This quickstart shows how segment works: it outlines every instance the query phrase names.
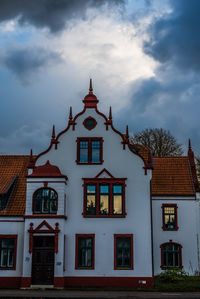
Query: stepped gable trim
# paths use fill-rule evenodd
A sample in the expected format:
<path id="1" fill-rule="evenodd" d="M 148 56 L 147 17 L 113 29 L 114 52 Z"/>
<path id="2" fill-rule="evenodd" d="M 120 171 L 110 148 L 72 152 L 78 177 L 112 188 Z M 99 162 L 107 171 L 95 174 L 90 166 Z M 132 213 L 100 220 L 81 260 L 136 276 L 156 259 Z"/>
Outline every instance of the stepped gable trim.
<path id="1" fill-rule="evenodd" d="M 33 172 L 32 174 L 27 176 L 29 178 L 41 178 L 46 177 L 44 178 L 52 177 L 56 178 L 57 177 L 61 177 L 66 179 L 66 180 L 68 179 L 67 176 L 63 175 L 60 171 L 60 170 L 57 166 L 50 164 L 49 160 L 47 160 L 46 164 L 40 166 L 34 167 Z"/>
<path id="2" fill-rule="evenodd" d="M 60 132 L 55 139 L 51 139 L 51 142 L 48 148 L 37 156 L 35 160 L 35 164 L 39 157 L 40 157 L 48 152 L 49 152 L 52 147 L 52 146 L 54 143 L 57 149 L 57 144 L 59 143 L 58 139 L 59 139 L 61 135 L 62 135 L 68 131 L 71 125 L 72 125 L 72 129 L 75 130 L 76 122 L 76 120 L 77 118 L 85 113 L 86 109 L 95 109 L 96 113 L 103 117 L 105 120 L 106 131 L 107 129 L 108 131 L 108 126 L 110 125 L 113 131 L 119 135 L 122 139 L 123 149 L 125 149 L 125 145 L 127 144 L 130 151 L 141 158 L 143 161 L 144 165 L 145 175 L 147 174 L 147 169 L 153 169 L 152 160 L 151 154 L 149 154 L 149 158 L 150 157 L 148 162 L 144 159 L 142 155 L 132 149 L 130 143 L 129 139 L 124 136 L 121 132 L 114 128 L 112 121 L 112 119 L 108 119 L 103 113 L 99 111 L 97 107 L 84 107 L 84 109 L 74 117 L 74 119 L 68 121 L 68 125 L 67 128 Z"/>

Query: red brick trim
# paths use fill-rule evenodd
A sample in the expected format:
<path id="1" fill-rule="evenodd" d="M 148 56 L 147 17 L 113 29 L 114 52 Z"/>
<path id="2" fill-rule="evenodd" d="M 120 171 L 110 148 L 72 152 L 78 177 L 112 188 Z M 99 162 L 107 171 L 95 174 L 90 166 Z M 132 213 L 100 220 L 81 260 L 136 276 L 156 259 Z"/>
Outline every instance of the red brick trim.
<path id="1" fill-rule="evenodd" d="M 84 186 L 83 197 L 83 217 L 88 218 L 122 218 L 126 217 L 125 196 L 125 189 L 126 185 L 125 182 L 126 178 L 98 178 L 94 177 L 96 178 L 82 178 L 84 181 L 83 188 Z M 107 215 L 100 215 L 99 212 L 99 204 L 100 196 L 99 185 L 101 184 L 108 184 L 109 186 L 109 214 Z M 96 215 L 88 215 L 86 214 L 87 202 L 87 198 L 86 191 L 87 185 L 91 185 L 89 184 L 96 185 Z M 113 212 L 113 195 L 112 188 L 113 184 L 118 185 L 116 184 L 122 185 L 122 214 L 118 215 L 114 215 Z"/>
<path id="2" fill-rule="evenodd" d="M 76 234 L 75 247 L 76 245 L 75 254 L 75 269 L 80 270 L 93 270 L 95 267 L 95 234 Z M 81 238 L 92 238 L 92 266 L 90 267 L 79 267 L 78 264 L 78 239 Z"/>
<path id="3" fill-rule="evenodd" d="M 31 282 L 32 278 L 30 277 L 21 277 L 21 288 L 26 288 L 31 286 Z"/>
<path id="4" fill-rule="evenodd" d="M 77 141 L 77 158 L 76 163 L 79 165 L 98 165 L 103 163 L 103 141 L 104 141 L 102 137 L 78 137 L 76 141 Z M 80 162 L 80 141 L 88 141 L 88 162 L 83 162 L 85 163 Z M 100 141 L 100 162 L 92 162 L 92 141 Z"/>
<path id="5" fill-rule="evenodd" d="M 97 124 L 96 118 L 95 120 L 94 118 L 90 116 L 86 118 L 83 122 L 84 127 L 88 130 L 91 130 L 95 128 Z M 86 125 L 86 121 L 88 120 L 93 120 L 94 121 L 94 125 L 90 128 L 89 129 Z"/>
<path id="6" fill-rule="evenodd" d="M 83 287 L 90 286 L 95 287 L 93 286 L 99 287 L 97 286 L 114 287 L 120 287 L 139 288 L 152 288 L 154 284 L 154 278 L 152 277 L 123 277 L 125 276 L 118 277 L 108 276 L 110 277 L 104 276 L 105 277 L 99 276 L 87 276 L 83 277 L 77 276 L 79 277 L 65 277 L 65 287 L 71 286 L 76 287 Z"/>
<path id="7" fill-rule="evenodd" d="M 162 204 L 162 229 L 165 231 L 177 231 L 179 229 L 178 225 L 178 221 L 177 208 L 178 208 L 177 204 Z M 175 228 L 173 229 L 169 229 L 165 227 L 164 218 L 165 214 L 164 213 L 164 208 L 166 207 L 170 207 L 168 208 L 172 207 L 175 208 Z"/>
<path id="8" fill-rule="evenodd" d="M 172 267 L 170 267 L 164 266 L 163 257 L 163 247 L 168 244 L 174 244 L 179 246 L 180 250 L 180 267 L 177 267 L 182 269 L 183 268 L 182 261 L 182 245 L 178 243 L 174 242 L 171 240 L 168 241 L 170 242 L 166 242 L 160 245 L 161 251 L 161 264 L 160 268 L 163 269 L 172 269 Z M 176 266 L 175 268 L 177 268 Z"/>
<path id="9" fill-rule="evenodd" d="M 133 234 L 114 234 L 114 270 L 133 270 Z M 116 248 L 117 238 L 130 238 L 131 240 L 131 266 L 128 268 L 121 268 L 117 267 L 116 254 Z"/>
<path id="10" fill-rule="evenodd" d="M 54 277 L 54 287 L 63 288 L 64 288 L 65 281 L 64 277 Z"/>
<path id="11" fill-rule="evenodd" d="M 0 277 L 0 288 L 9 288 L 7 289 L 14 288 L 20 288 L 21 284 L 20 286 L 21 282 L 21 277 Z M 6 296 L 6 294 L 4 298 L 8 297 Z"/>
<path id="12" fill-rule="evenodd" d="M 6 267 L 0 267 L 0 270 L 16 270 L 16 264 L 17 248 L 17 241 L 18 235 L 1 234 L 0 234 L 0 243 L 2 239 L 14 239 L 14 263 L 13 267 L 9 267 L 5 268 Z"/>

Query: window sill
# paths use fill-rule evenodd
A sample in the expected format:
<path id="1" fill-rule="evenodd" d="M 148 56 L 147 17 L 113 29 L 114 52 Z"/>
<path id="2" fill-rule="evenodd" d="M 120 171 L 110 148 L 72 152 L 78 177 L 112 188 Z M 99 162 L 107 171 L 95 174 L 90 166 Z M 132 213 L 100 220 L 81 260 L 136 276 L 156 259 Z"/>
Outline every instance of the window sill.
<path id="1" fill-rule="evenodd" d="M 104 161 L 103 160 L 99 162 L 80 162 L 76 160 L 76 164 L 81 165 L 99 165 L 103 164 Z"/>
<path id="2" fill-rule="evenodd" d="M 175 267 L 163 266 L 161 264 L 160 268 L 163 270 L 176 270 L 184 268 L 182 267 L 184 266 L 176 266 L 178 267 L 174 266 Z"/>
<path id="3" fill-rule="evenodd" d="M 178 227 L 171 229 L 166 228 L 162 227 L 162 230 L 165 231 L 176 231 L 180 228 Z"/>
<path id="4" fill-rule="evenodd" d="M 34 214 L 30 215 L 24 215 L 24 218 L 60 218 L 67 219 L 67 216 L 63 215 L 51 214 Z"/>
<path id="5" fill-rule="evenodd" d="M 76 268 L 74 269 L 76 270 L 94 270 L 94 267 L 78 267 Z"/>
<path id="6" fill-rule="evenodd" d="M 83 217 L 86 218 L 125 218 L 126 217 L 126 213 L 125 215 L 84 215 L 83 213 Z"/>
<path id="7" fill-rule="evenodd" d="M 16 270 L 16 268 L 14 267 L 9 267 L 11 268 L 7 267 L 3 268 L 5 267 L 0 267 L 0 270 Z"/>
<path id="8" fill-rule="evenodd" d="M 133 268 L 132 267 L 128 268 L 123 267 L 125 268 L 121 267 L 117 267 L 113 269 L 116 270 L 133 270 Z"/>

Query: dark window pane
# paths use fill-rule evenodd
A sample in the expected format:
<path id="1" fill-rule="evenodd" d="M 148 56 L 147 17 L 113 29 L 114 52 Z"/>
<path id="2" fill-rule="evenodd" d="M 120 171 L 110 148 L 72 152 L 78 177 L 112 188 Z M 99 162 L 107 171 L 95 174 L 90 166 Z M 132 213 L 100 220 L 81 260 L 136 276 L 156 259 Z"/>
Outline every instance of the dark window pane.
<path id="1" fill-rule="evenodd" d="M 168 267 L 180 267 L 180 246 L 172 243 L 171 245 L 170 243 L 163 246 L 163 266 Z"/>
<path id="2" fill-rule="evenodd" d="M 85 161 L 87 164 L 88 160 L 88 141 L 80 141 L 79 147 L 80 151 L 80 162 L 84 163 Z"/>
<path id="3" fill-rule="evenodd" d="M 78 266 L 81 267 L 92 267 L 92 254 L 93 242 L 92 238 L 83 238 L 79 237 L 78 240 Z"/>
<path id="4" fill-rule="evenodd" d="M 57 195 L 55 191 L 49 188 L 41 188 L 35 192 L 33 202 L 33 212 L 36 213 L 43 213 L 47 214 L 50 213 L 55 214 L 57 211 Z"/>
<path id="5" fill-rule="evenodd" d="M 116 263 L 117 267 L 122 268 L 130 268 L 131 266 L 131 238 L 126 238 L 118 237 L 116 240 Z"/>
<path id="6" fill-rule="evenodd" d="M 92 149 L 91 158 L 91 162 L 97 163 L 100 162 L 100 141 L 92 141 L 92 147 L 91 151 Z"/>
<path id="7" fill-rule="evenodd" d="M 1 243 L 0 254 L 0 267 L 8 268 L 12 268 L 14 265 L 14 248 L 15 240 L 11 238 L 5 238 L 7 239 L 2 239 L 0 245 Z"/>

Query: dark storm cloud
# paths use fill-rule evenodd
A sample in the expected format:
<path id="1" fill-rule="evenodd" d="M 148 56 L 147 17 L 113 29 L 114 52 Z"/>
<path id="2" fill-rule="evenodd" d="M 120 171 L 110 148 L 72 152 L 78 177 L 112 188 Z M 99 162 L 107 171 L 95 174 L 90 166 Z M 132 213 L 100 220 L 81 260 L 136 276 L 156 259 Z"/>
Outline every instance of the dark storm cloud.
<path id="1" fill-rule="evenodd" d="M 51 32 L 56 32 L 63 29 L 68 21 L 73 18 L 80 17 L 84 17 L 88 7 L 99 7 L 107 3 L 110 7 L 115 6 L 123 6 L 125 0 L 0 0 L 0 21 L 4 21 L 13 19 L 17 17 L 20 24 L 24 24 L 28 23 L 41 28 L 45 27 L 49 28 Z"/>
<path id="2" fill-rule="evenodd" d="M 162 63 L 168 62 L 172 63 L 181 69 L 190 69 L 199 72 L 200 70 L 200 36 L 199 32 L 200 28 L 200 0 L 170 0 L 172 11 L 171 13 L 162 18 L 157 20 L 152 26 L 150 31 L 150 35 L 151 39 L 145 46 L 145 51 L 156 59 Z"/>
<path id="3" fill-rule="evenodd" d="M 44 67 L 54 63 L 58 63 L 62 61 L 60 54 L 46 49 L 40 48 L 20 48 L 18 49 L 12 49 L 7 51 L 5 55 L 1 58 L 1 63 L 5 66 L 21 79 L 21 80 L 26 82 L 28 80 L 29 76 Z"/>

